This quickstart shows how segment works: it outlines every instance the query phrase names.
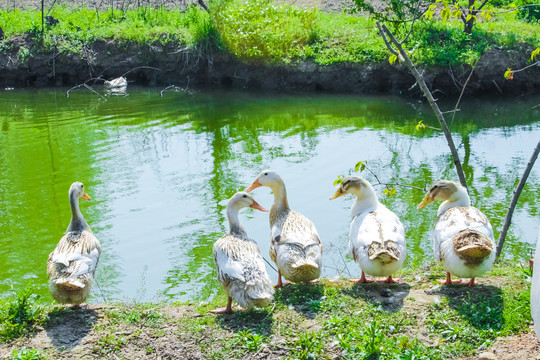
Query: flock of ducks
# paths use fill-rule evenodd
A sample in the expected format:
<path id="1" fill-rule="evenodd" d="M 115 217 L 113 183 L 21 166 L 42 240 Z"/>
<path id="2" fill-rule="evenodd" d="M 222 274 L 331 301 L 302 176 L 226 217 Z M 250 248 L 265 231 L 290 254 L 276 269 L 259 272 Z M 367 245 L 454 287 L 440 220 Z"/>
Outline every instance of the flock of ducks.
<path id="1" fill-rule="evenodd" d="M 316 281 L 321 274 L 323 247 L 315 226 L 312 221 L 289 207 L 285 183 L 278 173 L 272 170 L 264 170 L 246 190 L 237 193 L 228 201 L 227 214 L 230 230 L 213 245 L 213 254 L 219 280 L 228 295 L 228 302 L 225 308 L 214 309 L 211 313 L 233 313 L 232 300 L 243 308 L 265 307 L 273 300 L 274 290 L 257 243 L 249 238 L 239 219 L 239 211 L 247 206 L 263 212 L 268 211 L 256 202 L 249 192 L 261 186 L 270 188 L 274 195 L 274 202 L 269 212 L 270 232 L 270 257 L 278 267 L 278 280 L 275 287 L 283 287 L 282 277 L 289 282 L 306 283 Z M 439 281 L 444 284 L 452 284 L 463 280 L 452 280 L 451 275 L 470 279 L 468 286 L 475 286 L 475 278 L 492 268 L 495 258 L 495 245 L 492 228 L 484 213 L 470 205 L 470 199 L 466 189 L 457 182 L 442 180 L 433 184 L 417 208 L 421 209 L 434 201 L 443 201 L 438 210 L 433 235 L 433 249 L 436 259 L 440 261 L 447 273 L 446 279 Z M 404 228 L 397 215 L 380 203 L 373 187 L 367 180 L 357 176 L 349 176 L 342 180 L 338 189 L 329 199 L 335 199 L 349 193 L 356 197 L 351 209 L 351 223 L 349 237 L 349 254 L 360 266 L 362 273 L 360 279 L 350 280 L 363 283 L 374 281 L 365 276 L 383 277 L 382 281 L 392 284 L 400 280 L 391 277 L 402 266 L 407 254 Z M 50 292 L 56 301 L 77 306 L 86 300 L 89 295 L 101 250 L 99 243 L 79 210 L 79 199 L 90 199 L 79 181 L 70 186 L 69 194 L 72 216 L 67 231 L 49 257 L 47 268 Z"/>

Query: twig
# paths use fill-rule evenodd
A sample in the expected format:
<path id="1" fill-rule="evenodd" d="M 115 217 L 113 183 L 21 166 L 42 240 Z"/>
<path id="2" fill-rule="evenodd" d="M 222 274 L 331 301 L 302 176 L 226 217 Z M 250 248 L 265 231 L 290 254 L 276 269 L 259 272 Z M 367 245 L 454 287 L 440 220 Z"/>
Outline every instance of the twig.
<path id="1" fill-rule="evenodd" d="M 437 118 L 441 125 L 453 158 L 457 173 L 461 184 L 467 189 L 466 181 L 462 167 L 451 133 L 443 116 L 431 92 L 428 88 L 423 78 L 418 71 L 399 42 L 395 38 L 389 29 L 384 25 L 377 21 L 377 25 L 385 43 L 392 53 L 397 55 L 398 51 L 406 66 L 414 77 L 422 90 Z M 397 51 L 391 46 L 389 41 L 396 47 Z"/>
<path id="2" fill-rule="evenodd" d="M 458 108 L 459 104 L 467 86 L 469 81 L 471 78 L 475 68 L 480 58 L 472 65 L 472 67 L 471 72 L 470 72 L 468 77 L 464 85 L 463 84 L 462 90 L 459 97 L 457 102 L 454 108 L 454 113 L 450 121 L 450 123 L 452 123 L 455 117 L 457 111 L 459 111 Z"/>
<path id="3" fill-rule="evenodd" d="M 398 183 L 385 183 L 381 182 L 377 175 L 370 169 L 366 166 L 365 169 L 367 170 L 374 176 L 378 183 L 371 185 L 384 185 L 388 187 L 391 186 L 396 186 L 405 187 L 413 189 L 416 189 L 425 192 L 426 190 L 425 188 L 421 188 L 414 186 L 410 185 L 406 185 Z"/>
<path id="4" fill-rule="evenodd" d="M 149 69 L 153 70 L 162 71 L 161 69 L 153 67 L 147 66 L 138 66 L 140 67 L 133 68 L 129 70 L 120 76 L 123 77 L 129 73 L 136 70 L 143 69 Z"/>
<path id="5" fill-rule="evenodd" d="M 516 190 L 515 191 L 504 222 L 503 228 L 501 232 L 498 240 L 496 256 L 498 258 L 500 256 L 507 232 L 511 222 L 512 215 L 520 195 L 523 189 L 531 170 L 539 154 L 540 150 L 540 141 L 539 141 L 529 161 Z"/>
<path id="6" fill-rule="evenodd" d="M 273 265 L 264 257 L 263 258 L 268 265 L 277 273 L 278 272 L 277 269 L 275 269 Z"/>
<path id="7" fill-rule="evenodd" d="M 515 70 L 511 70 L 512 74 L 515 73 L 517 73 L 525 70 L 531 67 L 535 66 L 540 65 L 540 61 L 538 61 L 525 67 L 521 69 Z"/>

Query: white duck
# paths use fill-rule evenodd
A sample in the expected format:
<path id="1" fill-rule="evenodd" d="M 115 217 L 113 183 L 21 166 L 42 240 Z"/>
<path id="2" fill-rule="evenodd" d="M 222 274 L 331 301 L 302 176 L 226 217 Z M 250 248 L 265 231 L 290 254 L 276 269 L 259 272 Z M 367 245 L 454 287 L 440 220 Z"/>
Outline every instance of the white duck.
<path id="1" fill-rule="evenodd" d="M 433 184 L 423 200 L 416 208 L 421 209 L 430 203 L 436 200 L 444 201 L 439 207 L 433 235 L 434 240 L 433 247 L 435 258 L 441 261 L 447 273 L 446 279 L 439 282 L 449 284 L 461 282 L 461 279 L 452 281 L 451 274 L 460 277 L 471 278 L 467 285 L 475 286 L 475 277 L 480 276 L 492 268 L 495 258 L 495 245 L 492 227 L 485 215 L 478 209 L 470 205 L 470 198 L 465 187 L 453 181 L 441 180 Z"/>
<path id="2" fill-rule="evenodd" d="M 94 275 L 101 251 L 101 245 L 94 235 L 79 209 L 79 199 L 91 200 L 89 195 L 85 193 L 84 186 L 81 182 L 74 182 L 69 189 L 69 195 L 72 217 L 66 233 L 60 240 L 55 249 L 49 256 L 47 266 L 47 272 L 49 279 L 49 289 L 54 299 L 60 303 L 68 303 L 77 306 L 85 301 L 89 295 L 94 279 Z"/>
<path id="3" fill-rule="evenodd" d="M 383 282 L 394 283 L 398 281 L 392 278 L 392 274 L 399 270 L 406 257 L 406 245 L 404 228 L 398 217 L 391 211 L 379 202 L 375 191 L 371 184 L 363 178 L 356 176 L 350 176 L 343 179 L 339 188 L 330 199 L 335 199 L 347 193 L 355 195 L 356 198 L 351 209 L 352 220 L 349 237 L 349 253 L 360 266 L 362 273 L 360 280 L 350 280 L 364 283 L 373 281 L 366 279 L 365 274 L 387 277 Z"/>
<path id="4" fill-rule="evenodd" d="M 241 306 L 247 308 L 267 306 L 272 300 L 274 291 L 257 243 L 249 238 L 245 230 L 239 222 L 238 215 L 240 208 L 249 207 L 262 211 L 267 211 L 255 201 L 251 195 L 245 192 L 237 192 L 229 201 L 227 207 L 227 215 L 230 227 L 229 233 L 220 238 L 213 246 L 214 259 L 218 272 L 218 279 L 229 296 L 226 308 L 222 308 L 210 311 L 214 313 L 232 313 L 232 299 Z"/>
<path id="5" fill-rule="evenodd" d="M 105 88 L 110 90 L 113 91 L 125 91 L 127 87 L 128 83 L 126 78 L 122 76 L 122 77 L 115 78 L 109 81 L 108 80 L 104 80 L 104 84 Z"/>
<path id="6" fill-rule="evenodd" d="M 250 191 L 261 186 L 269 187 L 274 192 L 274 202 L 271 208 L 269 216 L 271 231 L 270 256 L 277 265 L 278 269 L 278 281 L 276 287 L 283 286 L 281 275 L 287 280 L 293 282 L 308 282 L 316 279 L 320 276 L 322 265 L 322 244 L 314 224 L 307 218 L 301 214 L 290 209 L 287 199 L 286 187 L 282 178 L 274 170 L 265 170 L 259 174 L 257 178 L 245 191 Z"/>

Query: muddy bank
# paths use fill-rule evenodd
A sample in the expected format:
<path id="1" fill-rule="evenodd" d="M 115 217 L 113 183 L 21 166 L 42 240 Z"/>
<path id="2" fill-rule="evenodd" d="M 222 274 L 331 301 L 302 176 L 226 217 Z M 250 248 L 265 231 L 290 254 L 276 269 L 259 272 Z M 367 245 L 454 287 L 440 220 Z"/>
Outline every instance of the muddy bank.
<path id="1" fill-rule="evenodd" d="M 201 87 L 206 86 L 240 89 L 260 89 L 290 92 L 319 92 L 369 94 L 401 94 L 417 96 L 420 91 L 414 86 L 414 80 L 405 67 L 399 64 L 377 63 L 345 63 L 334 65 L 322 66 L 310 61 L 305 61 L 292 65 L 261 65 L 244 63 L 224 52 L 210 51 L 203 52 L 182 48 L 175 44 L 165 46 L 160 44 L 140 46 L 136 44 L 120 44 L 114 41 L 98 41 L 90 45 L 84 45 L 78 54 L 53 51 L 44 52 L 39 50 L 40 45 L 29 37 L 17 37 L 11 39 L 4 48 L 11 49 L 8 53 L 0 54 L 0 88 L 13 87 L 17 88 L 36 87 L 74 86 L 86 82 L 90 85 L 103 82 L 97 79 L 111 79 L 124 75 L 132 85 L 155 86 Z M 467 87 L 467 94 L 480 95 L 518 96 L 538 93 L 540 89 L 540 67 L 536 66 L 514 75 L 514 80 L 504 80 L 504 73 L 508 68 L 517 69 L 527 66 L 527 55 L 532 49 L 523 49 L 511 51 L 503 49 L 492 49 L 482 56 Z M 470 66 L 465 65 L 456 67 L 421 68 L 428 85 L 441 96 L 459 94 L 470 72 Z M 24 56 L 25 52 L 23 48 L 32 50 L 30 55 Z"/>

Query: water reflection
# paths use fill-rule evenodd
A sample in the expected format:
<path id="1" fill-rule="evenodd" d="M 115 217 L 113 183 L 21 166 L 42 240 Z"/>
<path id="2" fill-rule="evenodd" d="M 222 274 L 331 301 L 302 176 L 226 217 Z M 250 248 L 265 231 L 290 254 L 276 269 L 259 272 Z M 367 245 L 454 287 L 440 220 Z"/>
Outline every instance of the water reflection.
<path id="1" fill-rule="evenodd" d="M 228 228 L 225 212 L 226 200 L 251 183 L 262 168 L 277 169 L 286 181 L 290 206 L 315 221 L 325 247 L 323 276 L 359 276 L 358 266 L 345 256 L 348 241 L 350 196 L 336 203 L 328 202 L 336 176 L 349 174 L 357 161 L 362 160 L 383 181 L 425 186 L 440 178 L 456 178 L 443 136 L 436 131 L 416 132 L 417 121 L 436 126 L 427 106 L 394 98 L 362 98 L 343 96 L 316 96 L 296 97 L 262 94 L 212 92 L 195 94 L 169 93 L 160 98 L 158 90 L 131 90 L 128 97 L 110 97 L 106 101 L 89 93 L 75 92 L 68 98 L 60 91 L 9 91 L 0 95 L 0 206 L 0 272 L 0 293 L 33 277 L 42 295 L 50 302 L 46 284 L 45 261 L 67 227 L 70 215 L 67 191 L 73 180 L 83 181 L 94 201 L 81 204 L 81 209 L 103 247 L 92 302 L 129 298 L 140 300 L 209 298 L 219 291 L 211 253 L 212 245 Z M 539 111 L 532 102 L 497 103 L 484 101 L 463 105 L 452 126 L 474 203 L 490 218 L 498 236 L 511 195 L 540 135 Z M 425 193 L 399 187 L 397 195 L 382 201 L 400 216 L 406 228 L 409 254 L 405 267 L 412 267 L 431 261 L 430 231 L 437 208 L 419 212 L 414 209 Z M 503 254 L 508 258 L 527 258 L 539 226 L 540 169 L 535 166 L 519 203 Z M 241 213 L 241 220 L 250 236 L 260 244 L 263 255 L 268 259 L 269 228 L 267 215 L 249 210 Z M 274 198 L 267 188 L 254 194 L 258 202 L 269 208 Z M 278 274 L 268 269 L 273 281 Z M 383 185 L 375 188 L 382 195 Z M 375 182 L 368 172 L 363 175 Z"/>

